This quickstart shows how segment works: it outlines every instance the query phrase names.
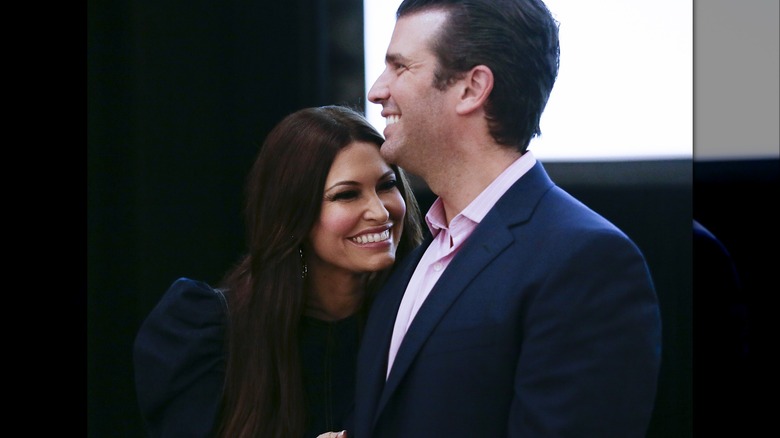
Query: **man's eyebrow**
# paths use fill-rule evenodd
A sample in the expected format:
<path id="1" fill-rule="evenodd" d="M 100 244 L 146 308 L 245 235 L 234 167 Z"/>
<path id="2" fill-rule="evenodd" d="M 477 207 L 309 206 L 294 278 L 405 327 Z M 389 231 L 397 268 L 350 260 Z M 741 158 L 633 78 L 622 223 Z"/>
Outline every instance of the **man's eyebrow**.
<path id="1" fill-rule="evenodd" d="M 396 53 L 388 53 L 385 58 L 385 62 L 388 64 L 395 64 L 399 63 L 404 64 L 408 63 L 409 60 L 405 57 L 400 54 Z"/>

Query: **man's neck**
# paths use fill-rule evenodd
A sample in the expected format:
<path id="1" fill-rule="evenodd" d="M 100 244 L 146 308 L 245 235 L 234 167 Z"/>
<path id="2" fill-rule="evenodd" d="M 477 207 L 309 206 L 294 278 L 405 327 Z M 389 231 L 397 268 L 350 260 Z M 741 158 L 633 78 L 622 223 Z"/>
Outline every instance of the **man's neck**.
<path id="1" fill-rule="evenodd" d="M 450 160 L 450 164 L 436 175 L 432 175 L 428 184 L 432 191 L 441 198 L 448 223 L 464 209 L 498 177 L 504 171 L 522 155 L 519 151 L 501 147 L 487 150 L 483 149 L 457 160 Z"/>

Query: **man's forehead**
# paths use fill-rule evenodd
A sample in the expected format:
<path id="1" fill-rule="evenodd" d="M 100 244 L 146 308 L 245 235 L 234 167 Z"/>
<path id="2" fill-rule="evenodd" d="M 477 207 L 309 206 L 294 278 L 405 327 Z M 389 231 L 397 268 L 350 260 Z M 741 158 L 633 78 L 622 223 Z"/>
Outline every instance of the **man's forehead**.
<path id="1" fill-rule="evenodd" d="M 430 42 L 437 34 L 442 24 L 446 18 L 446 12 L 438 10 L 430 10 L 403 16 L 396 22 L 387 53 L 388 62 L 392 56 L 392 60 L 397 61 L 402 58 L 407 61 L 418 56 L 422 56 L 425 53 L 430 53 Z"/>

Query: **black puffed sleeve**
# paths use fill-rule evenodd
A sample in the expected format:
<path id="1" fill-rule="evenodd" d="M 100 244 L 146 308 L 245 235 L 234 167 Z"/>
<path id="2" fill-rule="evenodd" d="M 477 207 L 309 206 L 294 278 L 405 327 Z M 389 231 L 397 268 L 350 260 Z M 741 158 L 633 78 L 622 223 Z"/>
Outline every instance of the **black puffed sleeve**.
<path id="1" fill-rule="evenodd" d="M 212 437 L 223 384 L 225 356 L 224 339 L 227 305 L 223 293 L 202 282 L 181 278 L 173 283 L 143 323 L 135 339 L 133 355 L 134 361 L 135 384 L 140 410 L 151 437 Z"/>

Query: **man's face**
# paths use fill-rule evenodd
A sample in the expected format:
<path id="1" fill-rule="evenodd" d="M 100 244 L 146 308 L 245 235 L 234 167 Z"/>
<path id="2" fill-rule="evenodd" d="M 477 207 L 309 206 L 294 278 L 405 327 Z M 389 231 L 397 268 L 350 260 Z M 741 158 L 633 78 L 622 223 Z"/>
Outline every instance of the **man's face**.
<path id="1" fill-rule="evenodd" d="M 382 105 L 382 115 L 386 121 L 384 135 L 386 140 L 381 149 L 382 156 L 389 162 L 397 164 L 413 173 L 424 176 L 427 164 L 436 161 L 436 152 L 446 135 L 448 116 L 447 91 L 440 91 L 433 86 L 437 60 L 431 49 L 431 40 L 439 31 L 447 16 L 444 11 L 426 11 L 402 17 L 396 23 L 386 55 L 385 69 L 370 89 L 368 97 L 371 102 Z"/>

